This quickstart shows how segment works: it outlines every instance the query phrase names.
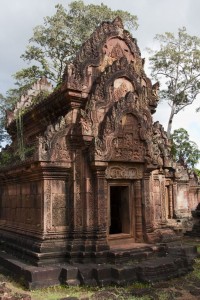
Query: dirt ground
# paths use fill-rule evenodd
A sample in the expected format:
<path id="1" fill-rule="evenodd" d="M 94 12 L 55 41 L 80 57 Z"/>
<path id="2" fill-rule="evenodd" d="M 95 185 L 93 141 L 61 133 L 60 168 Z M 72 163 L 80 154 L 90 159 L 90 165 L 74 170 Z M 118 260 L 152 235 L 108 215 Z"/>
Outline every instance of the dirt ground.
<path id="1" fill-rule="evenodd" d="M 102 288 L 94 287 L 76 287 L 56 286 L 32 291 L 28 291 L 19 284 L 19 279 L 11 278 L 4 269 L 0 267 L 0 300 L 105 300 L 113 300 L 117 299 L 121 300 L 125 299 L 130 300 L 171 300 L 175 299 L 182 300 L 200 300 L 200 253 L 199 256 L 195 261 L 193 271 L 185 276 L 167 281 L 153 284 L 145 284 L 137 282 L 131 285 L 124 287 L 111 286 Z M 196 243 L 193 239 L 188 242 L 198 245 L 197 246 L 200 251 L 200 239 Z"/>

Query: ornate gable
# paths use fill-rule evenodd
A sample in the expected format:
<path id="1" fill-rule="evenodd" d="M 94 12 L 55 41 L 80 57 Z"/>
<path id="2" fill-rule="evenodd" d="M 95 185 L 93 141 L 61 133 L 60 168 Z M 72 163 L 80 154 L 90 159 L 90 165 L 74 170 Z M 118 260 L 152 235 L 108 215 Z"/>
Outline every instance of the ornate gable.
<path id="1" fill-rule="evenodd" d="M 152 141 L 153 139 L 153 126 L 151 114 L 155 111 L 158 99 L 158 84 L 152 85 L 150 80 L 146 75 L 144 71 L 144 61 L 141 57 L 139 49 L 136 42 L 123 27 L 121 20 L 117 18 L 112 23 L 108 22 L 104 23 L 93 33 L 88 41 L 82 46 L 73 63 L 66 68 L 63 85 L 62 89 L 79 90 L 86 99 L 86 103 L 77 116 L 77 121 L 73 128 L 73 135 L 82 136 L 83 140 L 92 141 L 90 148 L 90 156 L 92 160 L 113 161 L 131 161 L 155 164 L 159 163 L 160 151 L 155 155 L 155 146 Z"/>
<path id="2" fill-rule="evenodd" d="M 127 31 L 124 30 L 122 22 L 120 18 L 116 18 L 113 22 L 103 22 L 95 31 L 87 41 L 83 45 L 77 55 L 73 63 L 67 66 L 63 78 L 66 86 L 73 89 L 82 90 L 89 92 L 92 86 L 92 84 L 105 68 L 112 65 L 114 61 L 118 60 L 123 57 L 126 57 L 129 63 L 136 66 L 136 62 L 140 57 L 140 65 L 138 69 L 142 69 L 142 60 L 140 56 L 140 52 L 136 42 L 130 35 Z"/>
<path id="3" fill-rule="evenodd" d="M 144 61 L 141 56 L 137 43 L 124 28 L 121 19 L 117 18 L 112 22 L 103 22 L 83 45 L 72 63 L 67 66 L 63 78 L 63 82 L 60 88 L 40 105 L 28 116 L 38 120 L 38 125 L 34 122 L 34 131 L 29 123 L 27 136 L 37 138 L 36 145 L 37 149 L 35 156 L 42 160 L 59 161 L 64 160 L 70 162 L 72 154 L 70 148 L 88 146 L 91 160 L 111 161 L 127 161 L 158 164 L 164 160 L 159 157 L 164 153 L 160 142 L 155 141 L 151 114 L 155 111 L 158 99 L 158 84 L 153 85 L 144 72 Z M 40 115 L 45 112 L 44 120 Z M 29 118 L 25 116 L 24 120 L 28 122 Z"/>

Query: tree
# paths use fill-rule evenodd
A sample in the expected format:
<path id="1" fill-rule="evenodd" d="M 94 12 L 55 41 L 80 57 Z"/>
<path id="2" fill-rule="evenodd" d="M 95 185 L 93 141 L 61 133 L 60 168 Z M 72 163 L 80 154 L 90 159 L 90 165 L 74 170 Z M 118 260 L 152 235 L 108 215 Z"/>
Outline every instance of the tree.
<path id="1" fill-rule="evenodd" d="M 161 99 L 167 100 L 171 108 L 171 110 L 169 118 L 167 131 L 168 137 L 170 137 L 173 119 L 175 115 L 187 106 L 193 103 L 200 91 L 200 40 L 198 37 L 189 35 L 186 31 L 185 27 L 178 29 L 178 35 L 177 37 L 172 33 L 167 32 L 162 35 L 156 35 L 155 39 L 160 43 L 160 49 L 154 51 L 150 50 L 152 54 L 150 58 L 150 64 L 152 75 L 156 80 L 160 80 L 164 83 L 163 88 L 160 93 Z"/>
<path id="2" fill-rule="evenodd" d="M 69 4 L 69 11 L 60 4 L 55 5 L 56 10 L 55 14 L 50 17 L 48 16 L 44 18 L 44 24 L 37 26 L 33 29 L 33 35 L 29 41 L 26 51 L 21 56 L 30 66 L 20 70 L 13 75 L 16 81 L 14 88 L 8 90 L 6 97 L 1 96 L 2 105 L 0 108 L 0 144 L 7 136 L 4 127 L 5 108 L 11 108 L 32 85 L 36 80 L 44 76 L 53 82 L 56 86 L 60 84 L 66 64 L 72 60 L 81 45 L 90 35 L 99 24 L 103 21 L 111 21 L 117 16 L 121 17 L 127 30 L 137 29 L 138 25 L 136 16 L 129 13 L 130 12 L 119 10 L 112 10 L 104 4 L 98 5 L 91 4 L 85 5 L 83 1 L 74 1 Z"/>
<path id="3" fill-rule="evenodd" d="M 0 96 L 0 144 L 5 143 L 10 141 L 9 135 L 5 129 L 5 121 L 6 109 L 12 108 L 11 107 L 11 103 L 9 102 L 9 98 L 4 97 L 1 93 Z"/>
<path id="4" fill-rule="evenodd" d="M 118 10 L 113 11 L 104 4 L 98 5 L 91 4 L 85 5 L 83 1 L 74 1 L 69 4 L 69 10 L 66 10 L 61 4 L 55 5 L 56 12 L 53 16 L 44 18 L 44 24 L 34 28 L 33 35 L 25 52 L 21 57 L 27 62 L 33 64 L 29 67 L 18 71 L 14 76 L 17 86 L 23 89 L 23 87 L 28 88 L 37 79 L 43 76 L 45 76 L 57 85 L 61 82 L 64 69 L 66 65 L 74 56 L 80 46 L 90 35 L 99 24 L 103 21 L 113 20 L 117 16 L 121 17 L 128 30 L 131 30 L 138 27 L 137 21 L 137 17 L 126 11 Z"/>
<path id="5" fill-rule="evenodd" d="M 188 132 L 185 129 L 182 128 L 175 130 L 171 136 L 172 140 L 172 154 L 175 160 L 178 161 L 184 161 L 188 167 L 194 169 L 194 167 L 198 162 L 200 158 L 200 151 L 198 148 L 197 144 L 194 142 L 189 140 L 189 136 Z"/>

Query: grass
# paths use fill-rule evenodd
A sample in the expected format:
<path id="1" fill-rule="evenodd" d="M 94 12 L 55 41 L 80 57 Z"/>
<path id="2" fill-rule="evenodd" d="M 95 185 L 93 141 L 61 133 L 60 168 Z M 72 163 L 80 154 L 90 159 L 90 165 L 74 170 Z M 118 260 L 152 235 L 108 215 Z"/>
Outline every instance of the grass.
<path id="1" fill-rule="evenodd" d="M 48 287 L 48 288 L 31 291 L 31 296 L 33 300 L 55 300 L 59 299 L 63 297 L 77 297 L 78 299 L 85 298 L 90 298 L 94 292 L 93 292 L 91 288 L 87 287 L 76 287 L 58 286 L 54 286 L 52 287 Z"/>

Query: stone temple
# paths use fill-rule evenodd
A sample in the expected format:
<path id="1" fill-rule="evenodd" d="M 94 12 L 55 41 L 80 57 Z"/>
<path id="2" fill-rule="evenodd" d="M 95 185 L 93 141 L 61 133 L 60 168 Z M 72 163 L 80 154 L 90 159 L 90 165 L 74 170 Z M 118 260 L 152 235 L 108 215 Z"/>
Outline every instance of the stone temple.
<path id="1" fill-rule="evenodd" d="M 50 83 L 44 78 L 38 81 L 27 94 L 22 97 L 13 111 L 7 113 L 7 129 L 13 141 L 6 151 L 14 153 L 19 146 L 19 119 L 21 126 L 21 143 L 31 150 L 23 161 L 0 169 L 0 228 L 1 246 L 3 250 L 40 268 L 45 265 L 49 267 L 56 264 L 97 263 L 107 262 L 109 257 L 116 256 L 112 249 L 129 246 L 133 251 L 135 246 L 175 241 L 179 232 L 192 229 L 191 210 L 194 210 L 200 201 L 200 186 L 194 174 L 190 173 L 185 166 L 174 162 L 170 153 L 171 145 L 161 124 L 153 121 L 152 116 L 158 104 L 158 83 L 152 84 L 144 71 L 144 62 L 136 42 L 124 28 L 121 19 L 117 18 L 112 22 L 103 22 L 82 46 L 73 62 L 66 66 L 61 86 L 53 91 Z M 41 92 L 50 94 L 42 100 L 34 101 Z M 6 259 L 2 254 L 1 261 Z"/>

